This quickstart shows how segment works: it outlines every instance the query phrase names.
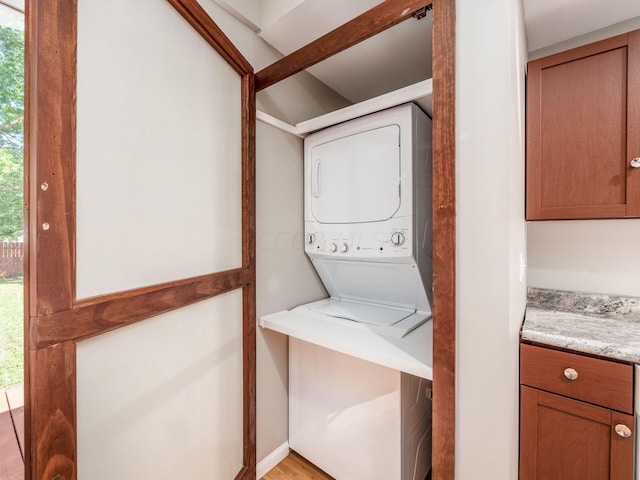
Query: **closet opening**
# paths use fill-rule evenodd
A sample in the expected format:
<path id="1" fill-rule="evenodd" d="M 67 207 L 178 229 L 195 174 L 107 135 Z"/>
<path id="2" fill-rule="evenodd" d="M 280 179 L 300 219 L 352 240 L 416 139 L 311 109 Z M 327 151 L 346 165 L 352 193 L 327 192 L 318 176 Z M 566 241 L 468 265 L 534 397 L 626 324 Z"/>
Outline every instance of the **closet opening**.
<path id="1" fill-rule="evenodd" d="M 429 394 L 433 399 L 433 462 L 432 479 L 454 478 L 455 422 L 455 140 L 454 129 L 455 107 L 454 94 L 455 2 L 442 0 L 426 6 L 417 2 L 386 1 L 321 37 L 305 39 L 310 42 L 287 52 L 287 46 L 277 47 L 289 55 L 256 73 L 258 119 L 302 137 L 331 125 L 406 102 L 416 102 L 433 120 L 433 344 L 433 386 Z M 312 119 L 278 118 L 277 106 L 269 105 L 270 88 L 285 88 L 286 79 L 303 71 L 313 74 L 345 99 L 348 106 Z M 391 49 L 387 52 L 380 46 L 386 43 L 393 44 L 393 36 L 397 31 L 415 29 L 416 41 L 398 46 L 402 51 Z M 370 70 L 361 67 L 362 63 L 350 61 L 355 55 L 360 60 L 371 54 L 366 52 L 378 52 L 371 57 Z M 270 42 L 278 42 L 278 32 L 266 32 L 260 34 Z M 393 63 L 403 59 L 408 61 L 403 67 Z M 429 83 L 428 94 L 423 90 L 425 81 Z M 283 34 L 283 46 L 288 41 Z M 387 53 L 394 58 L 384 58 Z M 371 82 L 371 77 L 381 81 Z"/>

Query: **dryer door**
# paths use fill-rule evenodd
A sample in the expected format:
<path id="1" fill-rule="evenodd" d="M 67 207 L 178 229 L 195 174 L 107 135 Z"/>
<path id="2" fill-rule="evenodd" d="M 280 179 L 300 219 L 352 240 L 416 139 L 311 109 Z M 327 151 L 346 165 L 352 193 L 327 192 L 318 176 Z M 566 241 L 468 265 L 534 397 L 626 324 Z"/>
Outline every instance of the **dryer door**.
<path id="1" fill-rule="evenodd" d="M 307 166 L 312 170 L 309 175 L 310 185 L 311 210 L 314 218 L 321 223 L 357 223 L 383 221 L 392 217 L 399 210 L 401 197 L 400 184 L 400 129 L 397 124 L 383 127 L 355 134 L 316 146 L 311 151 L 311 161 Z"/>

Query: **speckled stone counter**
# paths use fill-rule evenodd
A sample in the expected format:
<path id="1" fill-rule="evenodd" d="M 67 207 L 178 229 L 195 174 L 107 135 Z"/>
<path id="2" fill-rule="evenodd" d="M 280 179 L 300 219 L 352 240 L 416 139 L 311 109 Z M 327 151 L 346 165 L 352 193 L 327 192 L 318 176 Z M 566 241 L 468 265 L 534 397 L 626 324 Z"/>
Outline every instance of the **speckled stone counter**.
<path id="1" fill-rule="evenodd" d="M 640 298 L 530 288 L 524 324 L 521 339 L 614 359 L 640 364 Z"/>

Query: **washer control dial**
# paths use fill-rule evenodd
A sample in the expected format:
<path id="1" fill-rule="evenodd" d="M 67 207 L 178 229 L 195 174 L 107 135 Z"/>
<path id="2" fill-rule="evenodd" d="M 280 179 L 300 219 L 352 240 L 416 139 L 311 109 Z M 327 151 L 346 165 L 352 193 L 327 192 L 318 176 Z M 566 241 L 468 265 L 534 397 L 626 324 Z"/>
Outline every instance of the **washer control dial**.
<path id="1" fill-rule="evenodd" d="M 403 233 L 399 232 L 393 232 L 391 235 L 391 241 L 393 245 L 398 246 L 402 245 L 405 241 L 405 237 Z"/>
<path id="2" fill-rule="evenodd" d="M 338 248 L 336 243 L 332 243 L 330 246 L 330 251 L 332 252 L 336 252 Z"/>
<path id="3" fill-rule="evenodd" d="M 349 247 L 347 243 L 343 243 L 340 248 L 340 251 L 343 253 L 345 253 L 349 251 Z"/>
<path id="4" fill-rule="evenodd" d="M 312 233 L 308 233 L 306 239 L 308 244 L 312 244 L 315 243 L 315 235 Z"/>

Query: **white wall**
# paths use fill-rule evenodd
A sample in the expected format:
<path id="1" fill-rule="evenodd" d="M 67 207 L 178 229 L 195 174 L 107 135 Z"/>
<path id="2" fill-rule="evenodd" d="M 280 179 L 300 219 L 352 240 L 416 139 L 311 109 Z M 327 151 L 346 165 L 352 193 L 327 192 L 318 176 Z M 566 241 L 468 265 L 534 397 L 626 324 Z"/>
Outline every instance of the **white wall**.
<path id="1" fill-rule="evenodd" d="M 634 219 L 622 220 L 596 220 L 528 222 L 528 285 L 532 287 L 634 296 L 640 296 L 640 254 L 638 254 L 638 245 L 640 241 L 640 220 Z"/>
<path id="2" fill-rule="evenodd" d="M 260 20 L 261 0 L 215 0 L 217 4 L 251 29 L 257 33 L 260 29 Z"/>
<path id="3" fill-rule="evenodd" d="M 260 24 L 263 29 L 267 27 L 282 17 L 290 11 L 305 1 L 303 0 L 261 0 L 260 20 Z"/>
<path id="4" fill-rule="evenodd" d="M 326 292 L 304 252 L 303 197 L 303 146 L 302 139 L 262 123 L 257 123 L 257 148 L 259 152 L 257 166 L 257 312 L 258 316 L 279 311 L 326 297 Z M 260 460 L 288 440 L 288 363 L 287 336 L 259 328 L 257 343 L 257 420 L 258 442 L 257 456 Z"/>
<path id="5" fill-rule="evenodd" d="M 247 26 L 256 32 L 269 26 L 305 0 L 213 0 L 219 5 Z"/>
<path id="6" fill-rule="evenodd" d="M 566 221 L 528 222 L 528 284 L 533 287 L 635 296 L 640 296 L 640 285 L 638 281 L 640 269 L 640 255 L 636 252 L 640 238 L 640 219 L 620 219 L 618 220 L 590 220 Z M 640 28 L 640 16 L 627 21 L 529 53 L 530 60 L 587 44 L 629 31 Z"/>
<path id="7" fill-rule="evenodd" d="M 456 114 L 457 302 L 456 478 L 463 480 L 489 479 L 494 480 L 511 480 L 518 477 L 518 333 L 523 318 L 526 294 L 524 280 L 520 274 L 520 258 L 525 254 L 524 189 L 524 66 L 526 51 L 521 3 L 517 0 L 499 0 L 488 2 L 456 0 Z"/>
<path id="8" fill-rule="evenodd" d="M 569 39 L 549 46 L 534 50 L 529 52 L 529 60 L 532 60 L 580 46 L 593 42 L 601 40 L 637 29 L 640 29 L 640 17 L 635 17 L 586 34 L 575 37 Z"/>

